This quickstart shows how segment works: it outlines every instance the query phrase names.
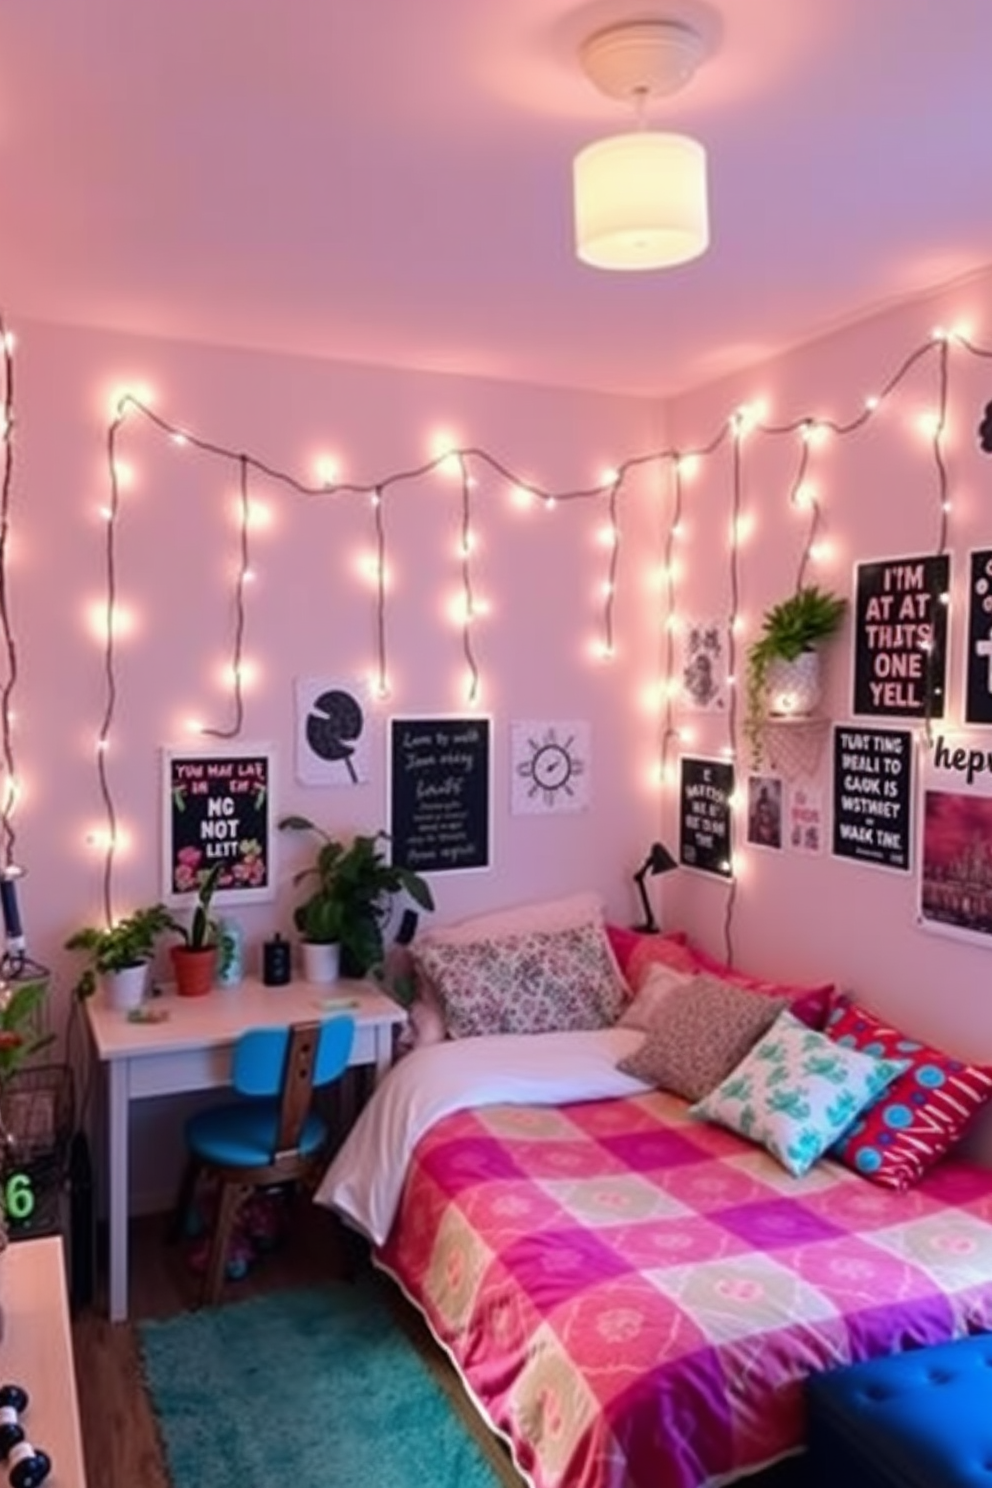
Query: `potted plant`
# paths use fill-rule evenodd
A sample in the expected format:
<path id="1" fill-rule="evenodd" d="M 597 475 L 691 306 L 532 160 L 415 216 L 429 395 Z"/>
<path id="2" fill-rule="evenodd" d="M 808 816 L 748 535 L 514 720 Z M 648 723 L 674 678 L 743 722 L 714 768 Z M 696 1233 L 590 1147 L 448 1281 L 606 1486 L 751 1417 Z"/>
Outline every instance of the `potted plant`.
<path id="1" fill-rule="evenodd" d="M 170 952 L 178 996 L 202 996 L 212 989 L 216 968 L 219 938 L 219 926 L 209 913 L 212 899 L 217 887 L 223 865 L 218 863 L 200 874 L 194 911 L 188 927 L 174 917 L 169 917 L 168 926 L 182 937 L 181 944 L 171 947 Z"/>
<path id="2" fill-rule="evenodd" d="M 99 980 L 109 1004 L 120 1011 L 129 1011 L 140 1005 L 145 993 L 148 966 L 152 958 L 157 937 L 171 926 L 171 916 L 163 903 L 134 910 L 110 927 L 85 927 L 73 933 L 65 943 L 65 949 L 86 951 L 91 962 L 81 975 L 74 989 L 74 995 L 83 1000 L 93 994 Z"/>
<path id="3" fill-rule="evenodd" d="M 313 890 L 294 909 L 294 923 L 301 937 L 305 976 L 309 981 L 326 978 L 329 970 L 313 966 L 308 945 L 339 946 L 339 970 L 344 976 L 364 977 L 384 959 L 383 927 L 390 914 L 394 897 L 403 891 L 423 910 L 434 910 L 431 888 L 422 877 L 405 867 L 387 862 L 382 846 L 389 838 L 382 830 L 372 835 L 356 835 L 348 845 L 334 838 L 303 815 L 290 815 L 279 820 L 279 829 L 309 833 L 320 839 L 315 862 L 294 874 L 293 885 L 310 884 Z"/>
<path id="4" fill-rule="evenodd" d="M 768 717 L 803 717 L 811 715 L 819 702 L 821 683 L 818 645 L 839 630 L 847 607 L 846 599 L 823 590 L 814 585 L 800 586 L 792 596 L 769 609 L 763 617 L 761 637 L 749 648 L 747 660 L 747 707 L 746 726 L 756 764 L 760 760 L 763 729 Z"/>

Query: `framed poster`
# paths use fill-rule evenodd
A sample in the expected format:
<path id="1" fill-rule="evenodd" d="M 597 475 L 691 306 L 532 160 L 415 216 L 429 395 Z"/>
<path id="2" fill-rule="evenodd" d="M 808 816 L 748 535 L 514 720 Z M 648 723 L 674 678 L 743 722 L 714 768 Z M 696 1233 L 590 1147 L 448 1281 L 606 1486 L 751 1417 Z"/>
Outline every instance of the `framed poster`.
<path id="1" fill-rule="evenodd" d="M 950 558 L 946 553 L 859 563 L 856 568 L 853 715 L 941 719 L 944 714 L 946 685 L 947 603 L 950 579 Z"/>
<path id="2" fill-rule="evenodd" d="M 366 684 L 342 682 L 326 678 L 298 677 L 295 682 L 296 724 L 296 776 L 302 784 L 351 786 L 367 782 L 369 777 L 368 766 L 368 688 Z"/>
<path id="3" fill-rule="evenodd" d="M 965 721 L 970 724 L 992 724 L 992 549 L 973 550 L 970 555 L 967 647 L 965 663 Z"/>
<path id="4" fill-rule="evenodd" d="M 474 717 L 390 718 L 389 774 L 391 861 L 420 873 L 448 872 L 490 868 L 491 864 L 491 720 Z"/>
<path id="5" fill-rule="evenodd" d="M 911 843 L 913 742 L 910 730 L 871 729 L 855 726 L 835 725 L 833 747 L 832 855 L 895 870 L 909 871 L 911 864 Z"/>
<path id="6" fill-rule="evenodd" d="M 924 757 L 923 819 L 918 923 L 923 927 L 992 947 L 992 751 L 985 736 L 965 733 L 938 734 Z"/>
<path id="7" fill-rule="evenodd" d="M 589 804 L 590 725 L 586 722 L 512 722 L 511 727 L 511 813 L 517 814 L 582 812 Z"/>
<path id="8" fill-rule="evenodd" d="M 274 898 L 275 888 L 272 861 L 272 756 L 268 746 L 228 746 L 222 751 L 163 748 L 162 823 L 162 867 L 163 897 L 172 904 L 187 902 L 203 872 L 219 862 L 223 865 L 213 903 L 244 904 Z"/>
<path id="9" fill-rule="evenodd" d="M 684 866 L 725 878 L 732 877 L 731 798 L 734 788 L 734 766 L 729 762 L 682 756 L 680 762 L 680 790 L 679 829 L 680 861 Z"/>
<path id="10" fill-rule="evenodd" d="M 751 774 L 747 783 L 747 844 L 754 846 L 776 850 L 782 849 L 783 815 L 783 782 L 780 776 Z"/>
<path id="11" fill-rule="evenodd" d="M 788 792 L 787 815 L 787 840 L 790 850 L 794 852 L 815 855 L 823 852 L 824 838 L 824 818 L 822 792 L 819 786 L 802 783 L 792 783 Z"/>
<path id="12" fill-rule="evenodd" d="M 726 624 L 717 618 L 703 621 L 692 620 L 685 623 L 680 631 L 681 655 L 679 664 L 680 688 L 678 703 L 683 709 L 706 712 L 721 711 L 726 708 L 727 675 Z"/>

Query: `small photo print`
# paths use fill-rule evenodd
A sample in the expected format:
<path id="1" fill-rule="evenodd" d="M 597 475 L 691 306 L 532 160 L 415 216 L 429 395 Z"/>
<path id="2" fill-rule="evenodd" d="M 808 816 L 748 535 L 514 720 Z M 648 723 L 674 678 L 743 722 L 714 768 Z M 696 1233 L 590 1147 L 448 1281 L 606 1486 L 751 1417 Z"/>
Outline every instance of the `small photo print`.
<path id="1" fill-rule="evenodd" d="M 809 854 L 818 854 L 823 851 L 824 829 L 822 791 L 818 788 L 798 785 L 792 787 L 789 798 L 787 827 L 789 848 L 793 851 Z"/>
<path id="2" fill-rule="evenodd" d="M 782 849 L 783 803 L 783 784 L 781 778 L 773 775 L 749 775 L 748 780 L 747 811 L 747 841 L 749 845 L 776 850 Z"/>

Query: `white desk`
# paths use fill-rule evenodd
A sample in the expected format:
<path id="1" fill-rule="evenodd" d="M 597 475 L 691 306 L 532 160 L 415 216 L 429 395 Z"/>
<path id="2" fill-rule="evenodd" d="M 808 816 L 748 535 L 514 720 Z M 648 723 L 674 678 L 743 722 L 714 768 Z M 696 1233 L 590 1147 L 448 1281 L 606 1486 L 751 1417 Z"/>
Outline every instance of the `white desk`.
<path id="1" fill-rule="evenodd" d="M 21 1385 L 28 1393 L 29 1403 L 22 1422 L 28 1440 L 51 1457 L 52 1471 L 45 1488 L 86 1488 L 61 1237 L 55 1236 L 12 1242 L 0 1256 L 0 1289 L 4 1318 L 2 1351 L 4 1381 Z"/>
<path id="2" fill-rule="evenodd" d="M 162 1022 L 136 1023 L 106 1004 L 99 992 L 87 1001 L 86 1009 L 97 1056 L 107 1067 L 108 1101 L 110 1320 L 126 1319 L 128 1298 L 129 1108 L 130 1101 L 229 1085 L 232 1043 L 245 1028 L 333 1016 L 336 1010 L 354 1017 L 356 1025 L 350 1064 L 375 1066 L 377 1081 L 391 1065 L 394 1029 L 406 1021 L 404 1009 L 367 983 L 344 980 L 326 987 L 297 980 L 283 987 L 270 987 L 248 977 L 236 988 L 216 988 L 203 997 L 178 997 L 168 990 L 152 1004 L 169 1015 Z M 335 999 L 354 999 L 357 1005 L 338 1009 L 323 1004 Z"/>

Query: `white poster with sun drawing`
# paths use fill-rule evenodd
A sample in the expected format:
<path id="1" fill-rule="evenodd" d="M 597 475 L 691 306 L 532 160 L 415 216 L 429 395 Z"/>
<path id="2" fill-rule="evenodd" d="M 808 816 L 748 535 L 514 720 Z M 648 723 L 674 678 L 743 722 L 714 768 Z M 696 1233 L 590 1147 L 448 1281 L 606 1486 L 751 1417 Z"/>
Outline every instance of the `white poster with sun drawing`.
<path id="1" fill-rule="evenodd" d="M 540 722 L 520 721 L 511 724 L 511 814 L 524 814 L 576 812 L 586 809 L 589 801 L 590 725 L 586 722 Z"/>

